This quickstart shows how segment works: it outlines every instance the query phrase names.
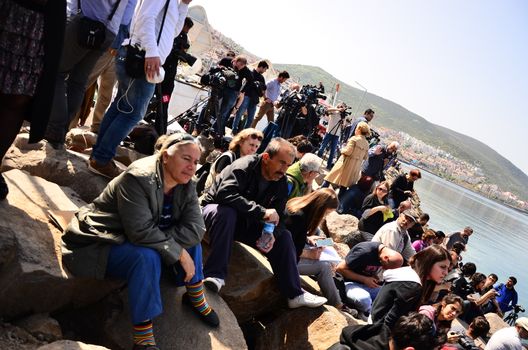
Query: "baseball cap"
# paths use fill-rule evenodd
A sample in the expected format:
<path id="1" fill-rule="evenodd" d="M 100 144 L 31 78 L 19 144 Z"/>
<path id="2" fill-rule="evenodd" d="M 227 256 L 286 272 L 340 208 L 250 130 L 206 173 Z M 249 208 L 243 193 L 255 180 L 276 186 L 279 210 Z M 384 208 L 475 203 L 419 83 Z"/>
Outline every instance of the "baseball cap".
<path id="1" fill-rule="evenodd" d="M 517 320 L 515 324 L 523 328 L 527 331 L 528 331 L 528 317 L 522 317 L 518 319 Z"/>
<path id="2" fill-rule="evenodd" d="M 418 216 L 414 209 L 408 209 L 404 211 L 403 211 L 402 215 L 403 214 L 414 221 L 415 222 L 417 222 L 418 218 Z"/>

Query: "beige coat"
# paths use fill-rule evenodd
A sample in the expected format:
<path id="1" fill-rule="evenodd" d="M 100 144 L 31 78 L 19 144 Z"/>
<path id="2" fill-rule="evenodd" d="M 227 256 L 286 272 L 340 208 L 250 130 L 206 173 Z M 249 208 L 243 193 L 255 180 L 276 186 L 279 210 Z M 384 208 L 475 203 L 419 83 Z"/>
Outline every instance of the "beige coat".
<path id="1" fill-rule="evenodd" d="M 325 178 L 326 181 L 339 186 L 349 187 L 357 183 L 360 178 L 360 174 L 362 162 L 368 158 L 368 154 L 369 144 L 364 135 L 359 136 L 354 136 L 349 139 L 346 146 L 341 151 L 341 155 L 331 170 Z"/>

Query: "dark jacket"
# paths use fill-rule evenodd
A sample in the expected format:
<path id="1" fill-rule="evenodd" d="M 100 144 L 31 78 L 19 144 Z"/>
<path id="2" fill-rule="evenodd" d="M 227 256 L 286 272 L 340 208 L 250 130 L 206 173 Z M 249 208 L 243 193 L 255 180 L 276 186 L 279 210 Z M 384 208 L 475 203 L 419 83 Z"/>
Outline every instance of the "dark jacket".
<path id="1" fill-rule="evenodd" d="M 287 184 L 286 175 L 277 181 L 269 181 L 269 187 L 258 197 L 258 190 L 259 182 L 263 179 L 261 171 L 262 161 L 262 155 L 252 155 L 243 157 L 235 161 L 223 170 L 216 178 L 213 184 L 202 200 L 202 205 L 213 204 L 218 204 L 230 206 L 244 215 L 248 222 L 262 221 L 266 211 L 264 210 L 274 208 L 281 217 L 283 215 L 287 198 Z M 279 225 L 283 225 L 282 219 Z"/>
<path id="2" fill-rule="evenodd" d="M 405 315 L 412 311 L 417 311 L 419 307 L 422 289 L 418 276 L 409 266 L 396 269 L 389 270 L 384 273 L 385 283 L 380 290 L 372 306 L 371 315 L 373 323 L 383 323 L 391 329 L 401 316 Z"/>
<path id="3" fill-rule="evenodd" d="M 389 196 L 394 200 L 395 204 L 395 208 L 397 208 L 399 204 L 409 198 L 409 195 L 404 193 L 406 191 L 413 191 L 413 182 L 408 180 L 405 174 L 397 176 L 391 185 L 390 190 Z"/>
<path id="4" fill-rule="evenodd" d="M 182 248 L 190 248 L 200 243 L 206 231 L 193 182 L 183 185 L 177 185 L 174 189 L 172 215 L 175 224 L 168 229 L 162 230 L 158 227 L 163 207 L 164 198 L 162 168 L 157 155 L 134 161 L 126 171 L 110 182 L 101 194 L 94 202 L 80 208 L 63 235 L 63 262 L 74 275 L 104 279 L 109 251 L 112 244 L 121 244 L 128 241 L 136 245 L 151 248 L 157 251 L 166 265 L 172 265 L 179 260 Z"/>
<path id="5" fill-rule="evenodd" d="M 361 207 L 362 214 L 361 218 L 358 223 L 358 229 L 362 231 L 367 232 L 374 234 L 383 226 L 384 222 L 384 216 L 382 210 L 368 216 L 369 213 L 372 208 L 383 205 L 387 205 L 386 202 L 380 202 L 376 194 L 371 194 L 364 198 L 362 209 Z"/>
<path id="6" fill-rule="evenodd" d="M 34 143 L 43 139 L 47 126 L 54 96 L 56 75 L 58 71 L 63 45 L 66 20 L 66 0 L 48 0 L 45 6 L 44 13 L 45 18 L 44 27 L 44 67 L 35 94 L 32 99 L 30 112 L 27 119 L 31 123 L 29 143 Z"/>
<path id="7" fill-rule="evenodd" d="M 327 350 L 385 350 L 389 349 L 388 345 L 390 337 L 390 330 L 384 323 L 379 323 L 377 324 L 353 325 L 343 328 L 340 338 L 340 342 L 335 344 Z"/>

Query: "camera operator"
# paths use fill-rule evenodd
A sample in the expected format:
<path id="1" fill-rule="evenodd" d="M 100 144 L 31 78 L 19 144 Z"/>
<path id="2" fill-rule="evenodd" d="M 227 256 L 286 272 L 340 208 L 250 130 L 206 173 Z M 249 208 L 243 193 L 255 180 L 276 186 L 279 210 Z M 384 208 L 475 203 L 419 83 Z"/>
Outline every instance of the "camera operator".
<path id="1" fill-rule="evenodd" d="M 283 71 L 279 73 L 277 78 L 272 80 L 266 84 L 266 91 L 264 100 L 260 106 L 259 110 L 255 118 L 251 124 L 251 128 L 255 128 L 258 123 L 266 113 L 266 115 L 269 123 L 274 121 L 274 107 L 280 94 L 281 86 L 286 81 L 291 77 L 287 71 Z"/>
<path id="2" fill-rule="evenodd" d="M 221 98 L 222 100 L 218 114 L 216 117 L 216 128 L 217 136 L 223 136 L 225 133 L 225 124 L 233 107 L 237 111 L 240 107 L 244 98 L 245 94 L 243 90 L 245 85 L 252 84 L 253 80 L 252 73 L 247 67 L 247 57 L 239 55 L 232 60 L 230 65 L 226 62 L 221 62 L 225 67 L 233 69 L 236 74 L 236 78 L 233 84 L 226 84 L 221 91 Z"/>
<path id="3" fill-rule="evenodd" d="M 193 27 L 194 23 L 190 17 L 185 17 L 184 24 L 180 33 L 174 40 L 172 49 L 167 58 L 163 66 L 165 73 L 164 81 L 161 84 L 161 90 L 163 111 L 163 115 L 166 119 L 168 117 L 167 111 L 171 96 L 174 89 L 174 81 L 177 71 L 178 64 L 180 60 L 192 65 L 196 59 L 186 53 L 190 46 L 188 35 L 189 30 Z M 186 58 L 191 58 L 188 62 Z"/>
<path id="4" fill-rule="evenodd" d="M 335 154 L 337 149 L 339 138 L 343 125 L 344 120 L 346 116 L 347 107 L 345 103 L 340 103 L 334 108 L 327 108 L 328 119 L 328 123 L 326 129 L 326 133 L 323 139 L 320 147 L 317 154 L 321 159 L 324 153 L 329 145 L 330 149 L 327 164 L 327 169 L 329 170 L 332 168 Z"/>
<path id="5" fill-rule="evenodd" d="M 268 63 L 264 59 L 258 63 L 257 68 L 252 71 L 253 82 L 245 85 L 243 91 L 245 95 L 240 107 L 236 112 L 232 127 L 232 131 L 234 135 L 238 133 L 239 130 L 247 128 L 250 126 L 253 120 L 260 97 L 263 97 L 266 90 L 266 85 L 265 80 L 262 74 L 266 72 L 269 67 Z M 242 116 L 247 110 L 247 118 L 243 126 L 239 127 L 239 123 Z"/>
<path id="6" fill-rule="evenodd" d="M 369 123 L 374 117 L 375 113 L 372 109 L 368 108 L 370 109 L 365 110 L 364 115 L 357 118 L 354 121 L 350 126 L 346 127 L 344 132 L 343 133 L 341 141 L 341 144 L 346 144 L 350 136 L 352 136 L 355 134 L 355 130 L 357 126 L 360 122 L 364 122 Z"/>
<path id="7" fill-rule="evenodd" d="M 475 340 L 480 337 L 485 338 L 490 330 L 490 324 L 484 316 L 477 316 L 466 329 L 459 324 L 452 327 L 448 335 L 448 344 L 444 345 L 443 350 L 479 350 L 480 348 L 475 344 Z"/>

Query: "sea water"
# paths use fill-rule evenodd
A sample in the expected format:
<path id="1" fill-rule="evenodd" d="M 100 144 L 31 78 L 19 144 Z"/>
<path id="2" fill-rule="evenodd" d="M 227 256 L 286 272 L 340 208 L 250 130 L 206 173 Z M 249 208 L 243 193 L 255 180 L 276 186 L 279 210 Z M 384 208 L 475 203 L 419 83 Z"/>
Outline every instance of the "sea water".
<path id="1" fill-rule="evenodd" d="M 515 287 L 519 296 L 519 303 L 528 309 L 528 215 L 522 213 L 488 199 L 482 196 L 423 171 L 421 179 L 416 182 L 414 187 L 420 197 L 422 210 L 431 216 L 429 226 L 433 229 L 449 233 L 462 230 L 466 226 L 471 226 L 474 232 L 469 241 L 467 251 L 462 254 L 464 262 L 474 262 L 477 267 L 477 271 L 486 274 L 494 273 L 498 275 L 499 281 L 504 283 L 509 276 L 515 276 L 519 282 Z"/>

